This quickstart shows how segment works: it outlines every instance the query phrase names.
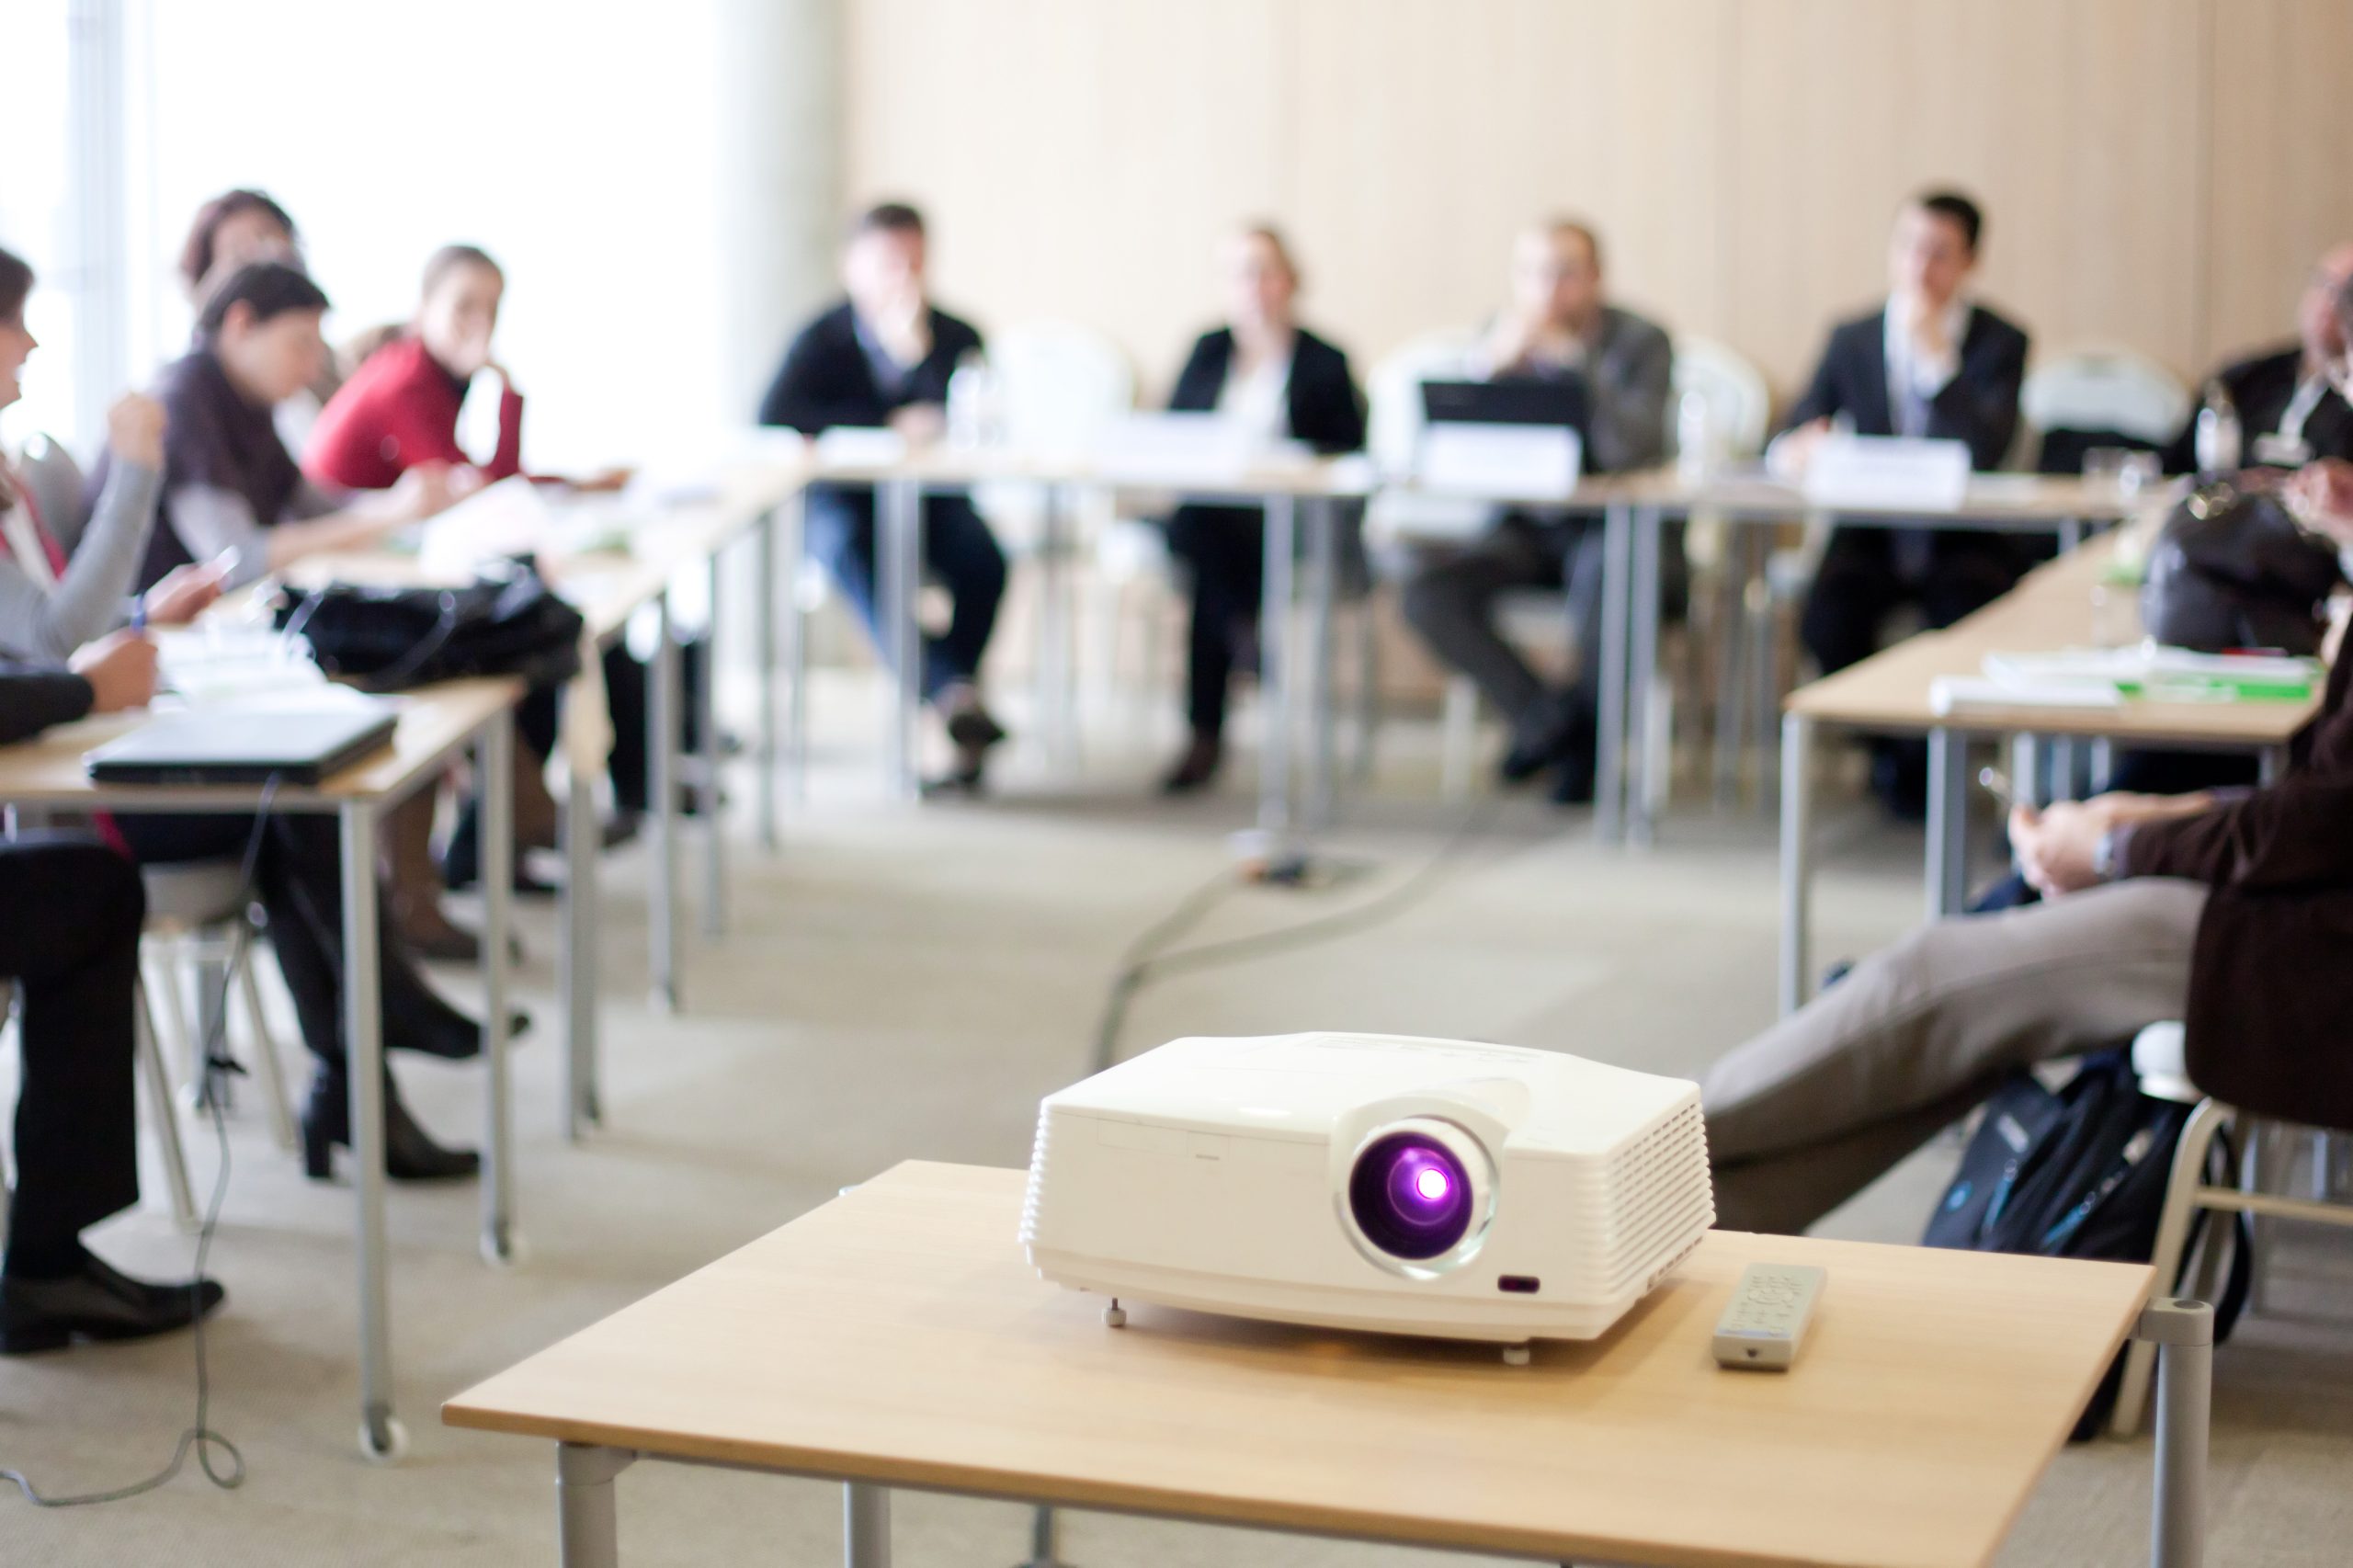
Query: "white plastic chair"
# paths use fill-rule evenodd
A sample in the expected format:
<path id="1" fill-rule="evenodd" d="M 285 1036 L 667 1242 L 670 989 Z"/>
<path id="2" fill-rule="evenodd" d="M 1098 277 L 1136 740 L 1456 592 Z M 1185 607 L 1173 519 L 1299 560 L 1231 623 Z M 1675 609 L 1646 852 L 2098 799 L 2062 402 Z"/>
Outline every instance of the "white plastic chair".
<path id="1" fill-rule="evenodd" d="M 84 501 L 85 477 L 80 465 L 63 445 L 45 434 L 36 434 L 26 444 L 18 460 L 18 469 L 44 526 L 63 550 L 70 555 L 85 523 Z"/>
<path id="2" fill-rule="evenodd" d="M 2330 1134 L 2316 1131 L 2315 1193 L 2307 1200 L 2260 1190 L 2269 1162 L 2257 1151 L 2274 1128 L 2262 1124 L 2249 1126 L 2250 1146 L 2238 1187 L 2213 1186 L 2206 1178 L 2209 1153 L 2217 1136 L 2234 1123 L 2252 1120 L 2232 1107 L 2200 1092 L 2187 1076 L 2184 1025 L 2173 1020 L 2149 1026 L 2134 1040 L 2131 1059 L 2143 1093 L 2195 1106 L 2176 1146 L 2165 1203 L 2153 1252 L 2152 1301 L 2175 1291 L 2197 1212 L 2247 1213 L 2257 1217 L 2257 1244 L 2251 1261 L 2256 1286 L 2249 1310 L 2259 1301 L 2266 1249 L 2260 1229 L 2263 1220 L 2282 1218 L 2353 1229 L 2353 1202 L 2331 1199 Z M 2137 1430 L 2144 1409 L 2154 1364 L 2154 1346 L 2137 1339 L 2130 1343 L 2109 1427 L 2112 1436 L 2131 1437 Z"/>
<path id="3" fill-rule="evenodd" d="M 1685 335 L 1675 339 L 1673 385 L 1678 409 L 1682 396 L 1695 390 L 1706 398 L 1711 429 L 1718 434 L 1723 457 L 1736 460 L 1751 459 L 1762 453 L 1769 424 L 1770 394 L 1767 381 L 1752 361 L 1720 341 L 1694 335 Z"/>
<path id="4" fill-rule="evenodd" d="M 1068 320 L 1037 320 L 1000 330 L 989 341 L 988 360 L 995 380 L 1003 440 L 1013 450 L 1064 457 L 1087 450 L 1106 424 L 1132 408 L 1135 392 L 1134 370 L 1116 342 L 1092 328 Z M 1052 539 L 1047 538 L 1044 495 L 1034 486 L 1005 484 L 979 487 L 973 498 L 1009 552 L 1036 556 L 1047 568 L 1036 658 L 1039 696 L 1051 740 L 1065 745 L 1070 738 L 1075 597 L 1063 574 L 1076 552 L 1081 519 L 1063 517 Z"/>
<path id="5" fill-rule="evenodd" d="M 2159 446 L 2172 439 L 2188 417 L 2192 400 L 2189 392 L 2166 368 L 2131 350 L 2117 348 L 2086 348 L 2056 356 L 2042 362 L 2026 377 L 2021 392 L 2021 414 L 2037 433 L 2058 429 L 2112 431 Z"/>
<path id="6" fill-rule="evenodd" d="M 147 907 L 144 950 L 158 957 L 161 971 L 145 988 L 160 997 L 183 1062 L 185 1093 L 196 1104 L 206 1090 L 206 1045 L 214 1029 L 213 1006 L 228 1008 L 232 984 L 245 1014 L 251 1050 L 276 1140 L 289 1152 L 298 1145 L 295 1123 L 284 1068 L 261 1001 L 252 960 L 253 942 L 249 899 L 239 860 L 224 858 L 143 866 Z M 195 976 L 200 1006 L 193 1028 L 183 1002 L 181 974 Z M 226 1016 L 217 1020 L 224 1048 L 229 1040 Z"/>

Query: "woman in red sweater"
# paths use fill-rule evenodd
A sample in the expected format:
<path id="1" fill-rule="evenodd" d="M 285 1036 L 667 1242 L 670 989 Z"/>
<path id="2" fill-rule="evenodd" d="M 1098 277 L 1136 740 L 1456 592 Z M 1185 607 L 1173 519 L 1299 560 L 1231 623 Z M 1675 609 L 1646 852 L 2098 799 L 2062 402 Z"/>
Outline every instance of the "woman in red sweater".
<path id="1" fill-rule="evenodd" d="M 484 484 L 519 474 L 523 399 L 492 349 L 505 284 L 504 273 L 485 252 L 470 244 L 450 244 L 436 252 L 426 265 L 418 310 L 411 324 L 365 358 L 320 415 L 303 455 L 304 472 L 320 483 L 352 490 L 391 487 L 412 466 L 435 464 L 470 471 Z M 642 814 L 645 802 L 642 667 L 619 644 L 604 659 L 616 730 L 612 767 L 618 807 L 624 824 Z M 501 381 L 497 446 L 488 459 L 479 460 L 458 441 L 460 411 L 474 378 L 488 369 Z M 553 693 L 535 693 L 518 714 L 525 742 L 543 759 L 552 748 L 555 725 Z M 444 860 L 448 881 L 454 887 L 465 887 L 477 874 L 473 812 L 463 812 Z M 627 483 L 627 470 L 616 470 L 573 485 L 581 490 L 613 490 Z"/>
<path id="2" fill-rule="evenodd" d="M 412 328 L 380 348 L 361 364 L 319 416 L 302 463 L 313 479 L 348 489 L 387 489 L 409 468 L 424 462 L 475 468 L 486 483 L 520 473 L 522 397 L 492 357 L 492 343 L 504 289 L 504 275 L 485 253 L 471 245 L 449 245 L 435 253 L 426 268 L 420 306 Z M 497 447 L 489 460 L 478 462 L 457 441 L 460 410 L 472 378 L 485 369 L 496 370 L 502 381 Z"/>

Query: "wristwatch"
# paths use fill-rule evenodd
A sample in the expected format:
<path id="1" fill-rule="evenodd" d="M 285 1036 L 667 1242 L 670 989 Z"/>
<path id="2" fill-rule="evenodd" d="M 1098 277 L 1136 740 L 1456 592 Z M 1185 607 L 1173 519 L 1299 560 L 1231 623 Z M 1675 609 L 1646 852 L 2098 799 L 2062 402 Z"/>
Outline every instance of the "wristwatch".
<path id="1" fill-rule="evenodd" d="M 2097 881 L 2104 883 L 2116 880 L 2122 853 L 2130 828 L 2120 825 L 2104 831 L 2096 845 L 2092 859 L 2092 869 Z"/>

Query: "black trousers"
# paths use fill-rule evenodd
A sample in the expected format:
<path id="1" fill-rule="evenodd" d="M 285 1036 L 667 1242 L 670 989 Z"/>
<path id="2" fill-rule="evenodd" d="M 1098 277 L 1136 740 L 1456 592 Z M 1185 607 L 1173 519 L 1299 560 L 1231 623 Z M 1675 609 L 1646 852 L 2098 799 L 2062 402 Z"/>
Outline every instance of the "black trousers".
<path id="1" fill-rule="evenodd" d="M 305 1040 L 323 1071 L 339 1078 L 347 1062 L 342 1012 L 343 954 L 340 837 L 335 818 L 315 814 L 272 816 L 265 826 L 256 866 L 256 888 L 267 916 L 269 935 Z M 396 933 L 396 924 L 379 903 L 379 958 L 385 1045 L 388 1049 L 434 1029 L 472 1026 L 428 986 Z M 116 823 L 142 863 L 243 857 L 253 832 L 253 819 L 231 815 L 126 815 Z"/>
<path id="2" fill-rule="evenodd" d="M 10 1210 L 9 1246 L 29 1256 L 70 1245 L 83 1229 L 137 1202 L 133 1057 L 134 985 L 145 898 L 137 869 L 119 854 L 88 838 L 61 835 L 0 844 L 0 976 L 13 977 L 21 995 L 22 1085 L 16 1113 L 14 1144 L 17 1180 Z"/>
<path id="3" fill-rule="evenodd" d="M 2015 542 L 2003 534 L 1947 529 L 1929 531 L 1924 561 L 1916 572 L 1903 571 L 1894 535 L 1924 531 L 1843 527 L 1834 530 L 1803 608 L 1802 638 L 1824 674 L 1842 669 L 1877 653 L 1884 623 L 1900 608 L 1916 605 L 1929 628 L 1942 628 L 1984 607 L 2016 585 L 2028 562 Z"/>
<path id="4" fill-rule="evenodd" d="M 619 639 L 603 653 L 602 665 L 614 740 L 608 767 L 619 811 L 640 815 L 648 809 L 650 766 L 647 726 L 650 678 L 649 669 Z M 551 756 L 560 733 L 560 687 L 531 689 L 517 710 L 517 732 L 520 743 L 543 762 Z M 707 675 L 707 640 L 687 639 L 680 646 L 682 692 L 688 695 L 679 720 L 683 745 L 690 751 L 698 744 L 698 703 L 691 699 Z"/>
<path id="5" fill-rule="evenodd" d="M 1264 594 L 1265 513 L 1257 507 L 1184 506 L 1173 512 L 1166 528 L 1171 553 L 1188 564 L 1194 581 L 1188 643 L 1188 719 L 1194 734 L 1211 741 L 1221 736 L 1228 702 L 1228 688 L 1239 650 L 1253 643 Z"/>

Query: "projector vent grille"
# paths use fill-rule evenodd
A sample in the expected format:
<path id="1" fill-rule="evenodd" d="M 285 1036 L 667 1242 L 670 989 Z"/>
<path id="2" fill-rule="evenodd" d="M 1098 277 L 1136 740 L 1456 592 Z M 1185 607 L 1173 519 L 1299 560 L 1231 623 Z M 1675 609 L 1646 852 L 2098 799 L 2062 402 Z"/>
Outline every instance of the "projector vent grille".
<path id="1" fill-rule="evenodd" d="M 1023 1208 L 1020 1236 L 1025 1245 L 1033 1242 L 1038 1232 L 1041 1194 L 1045 1187 L 1050 1158 L 1051 1118 L 1050 1113 L 1041 1111 L 1035 1134 L 1029 1176 Z"/>

